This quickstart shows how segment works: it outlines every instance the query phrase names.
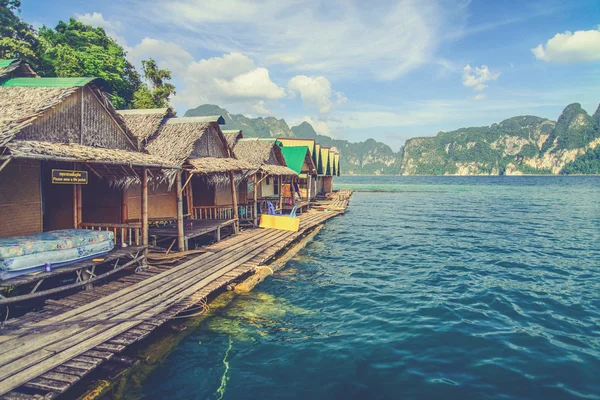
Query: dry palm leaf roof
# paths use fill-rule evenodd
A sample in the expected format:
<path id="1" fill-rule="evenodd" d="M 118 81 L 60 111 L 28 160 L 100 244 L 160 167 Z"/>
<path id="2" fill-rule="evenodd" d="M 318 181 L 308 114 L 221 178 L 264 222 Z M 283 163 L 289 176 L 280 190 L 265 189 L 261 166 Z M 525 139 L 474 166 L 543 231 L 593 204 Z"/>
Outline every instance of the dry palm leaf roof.
<path id="1" fill-rule="evenodd" d="M 243 138 L 243 134 L 241 130 L 222 130 L 223 134 L 225 137 L 230 150 L 234 150 L 233 149 L 238 141 Z"/>
<path id="2" fill-rule="evenodd" d="M 118 113 L 123 117 L 132 133 L 141 141 L 144 142 L 151 139 L 155 135 L 166 118 L 174 117 L 174 111 L 170 108 L 160 108 L 156 109 L 145 109 L 119 110 Z"/>
<path id="3" fill-rule="evenodd" d="M 286 161 L 279 146 L 275 141 L 239 141 L 234 148 L 234 153 L 237 158 L 248 162 L 256 166 L 256 168 L 268 174 L 275 175 L 298 175 L 295 171 L 287 167 Z"/>

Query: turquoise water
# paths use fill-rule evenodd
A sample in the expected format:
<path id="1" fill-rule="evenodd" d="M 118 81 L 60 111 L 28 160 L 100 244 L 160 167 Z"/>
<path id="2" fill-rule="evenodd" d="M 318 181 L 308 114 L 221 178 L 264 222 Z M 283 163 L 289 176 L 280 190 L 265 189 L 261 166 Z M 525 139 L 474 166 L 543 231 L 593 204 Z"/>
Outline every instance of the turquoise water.
<path id="1" fill-rule="evenodd" d="M 600 177 L 401 178 L 397 177 L 350 177 L 337 179 L 336 186 L 388 192 L 355 192 L 347 215 L 331 220 L 312 243 L 283 271 L 264 282 L 251 295 L 238 297 L 227 307 L 202 323 L 129 396 L 143 398 L 196 399 L 399 399 L 447 398 L 468 399 L 535 399 L 600 398 Z"/>

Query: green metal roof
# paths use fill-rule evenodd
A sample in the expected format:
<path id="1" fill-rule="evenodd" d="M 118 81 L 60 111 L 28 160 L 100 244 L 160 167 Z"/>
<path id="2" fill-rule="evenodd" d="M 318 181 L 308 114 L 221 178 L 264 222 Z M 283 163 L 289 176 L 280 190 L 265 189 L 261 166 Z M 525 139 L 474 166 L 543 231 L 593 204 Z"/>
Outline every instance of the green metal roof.
<path id="1" fill-rule="evenodd" d="M 57 88 L 78 87 L 84 86 L 98 78 L 84 77 L 80 77 L 78 78 L 13 78 L 1 83 L 0 86 L 9 87 L 53 87 Z"/>
<path id="2" fill-rule="evenodd" d="M 287 166 L 299 174 L 302 172 L 302 168 L 304 164 L 306 155 L 309 150 L 307 146 L 299 146 L 289 147 L 283 146 L 281 149 L 286 162 Z"/>
<path id="3" fill-rule="evenodd" d="M 9 66 L 16 61 L 18 61 L 18 59 L 0 59 L 0 68 L 5 68 Z"/>

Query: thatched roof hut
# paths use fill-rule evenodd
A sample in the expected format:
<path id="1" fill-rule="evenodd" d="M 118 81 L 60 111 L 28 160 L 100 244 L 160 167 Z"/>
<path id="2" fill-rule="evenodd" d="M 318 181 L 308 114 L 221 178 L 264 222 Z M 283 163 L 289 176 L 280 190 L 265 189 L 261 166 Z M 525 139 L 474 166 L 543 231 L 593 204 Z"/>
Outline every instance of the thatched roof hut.
<path id="1" fill-rule="evenodd" d="M 185 117 L 183 118 L 169 118 L 163 124 L 154 138 L 146 147 L 149 153 L 179 165 L 187 164 L 194 173 L 205 174 L 215 174 L 229 172 L 240 172 L 255 169 L 253 165 L 232 156 L 226 139 L 218 126 L 223 117 Z"/>
<path id="2" fill-rule="evenodd" d="M 330 151 L 329 153 L 330 148 L 328 147 L 321 147 L 322 165 L 322 174 L 325 176 L 331 176 L 332 174 L 331 170 Z"/>
<path id="3" fill-rule="evenodd" d="M 286 161 L 284 157 L 280 146 L 274 141 L 251 141 L 241 141 L 236 144 L 234 148 L 234 153 L 237 158 L 248 162 L 256 166 L 261 171 L 267 174 L 274 175 L 298 175 L 295 171 L 287 167 Z"/>
<path id="4" fill-rule="evenodd" d="M 7 60 L 0 60 L 0 80 L 16 77 L 37 77 L 37 75 L 30 67 L 27 63 L 17 59 L 9 59 Z"/>
<path id="5" fill-rule="evenodd" d="M 232 151 L 236 144 L 239 140 L 243 139 L 243 134 L 241 130 L 222 130 L 223 133 L 227 141 L 229 147 Z"/>
<path id="6" fill-rule="evenodd" d="M 131 168 L 127 169 L 122 167 L 179 168 L 176 164 L 140 151 L 138 139 L 129 129 L 121 115 L 117 113 L 98 86 L 103 83 L 93 78 L 11 78 L 0 83 L 0 156 L 4 158 L 26 158 L 30 159 L 79 162 L 87 165 L 96 163 L 105 164 L 104 171 L 108 179 L 118 184 L 133 183 L 140 175 Z"/>
<path id="7" fill-rule="evenodd" d="M 159 129 L 166 120 L 166 119 L 175 117 L 174 111 L 170 108 L 145 109 L 119 110 L 118 113 L 123 117 L 132 133 L 141 141 L 144 146 L 157 134 Z"/>

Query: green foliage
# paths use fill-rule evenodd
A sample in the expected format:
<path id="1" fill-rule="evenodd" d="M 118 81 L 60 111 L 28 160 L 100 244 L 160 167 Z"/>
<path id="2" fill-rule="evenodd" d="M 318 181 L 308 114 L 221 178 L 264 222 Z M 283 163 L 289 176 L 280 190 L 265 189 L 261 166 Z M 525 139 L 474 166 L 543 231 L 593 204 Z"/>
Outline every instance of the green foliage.
<path id="1" fill-rule="evenodd" d="M 18 58 L 30 63 L 34 69 L 38 67 L 39 59 L 38 55 L 40 44 L 38 39 L 32 26 L 22 21 L 18 15 L 21 4 L 20 0 L 0 0 L 0 59 L 5 59 Z"/>
<path id="2" fill-rule="evenodd" d="M 600 146 L 598 146 L 593 149 L 588 150 L 584 155 L 579 157 L 575 160 L 569 163 L 563 168 L 562 173 L 567 175 L 572 174 L 600 174 Z"/>
<path id="3" fill-rule="evenodd" d="M 95 28 L 77 21 L 72 18 L 67 22 L 60 21 L 54 29 L 43 27 L 39 30 L 39 38 L 45 50 L 41 55 L 41 67 L 37 72 L 43 76 L 70 77 L 88 76 L 101 78 L 107 83 L 113 105 L 117 108 L 130 108 L 133 104 L 134 94 L 139 88 L 141 84 L 140 76 L 126 58 L 126 54 L 122 47 L 109 37 L 102 28 Z"/>
<path id="4" fill-rule="evenodd" d="M 542 147 L 542 152 L 547 152 L 553 145 L 556 140 L 556 147 L 552 150 L 555 152 L 562 150 L 581 148 L 586 146 L 594 139 L 600 136 L 600 130 L 595 129 L 594 119 L 588 115 L 586 111 L 582 109 L 581 104 L 575 103 L 566 107 L 559 118 L 553 131 Z"/>
<path id="5" fill-rule="evenodd" d="M 521 150 L 518 155 L 524 158 L 531 158 L 535 157 L 539 154 L 539 150 L 537 146 L 533 144 L 529 143 L 531 144 L 526 144 Z"/>
<path id="6" fill-rule="evenodd" d="M 171 72 L 166 69 L 159 69 L 157 63 L 152 59 L 142 61 L 144 78 L 151 84 L 151 90 L 146 83 L 141 84 L 138 90 L 134 95 L 133 104 L 135 108 L 164 108 L 169 106 L 169 98 L 176 93 L 174 85 L 165 81 L 171 80 Z"/>

